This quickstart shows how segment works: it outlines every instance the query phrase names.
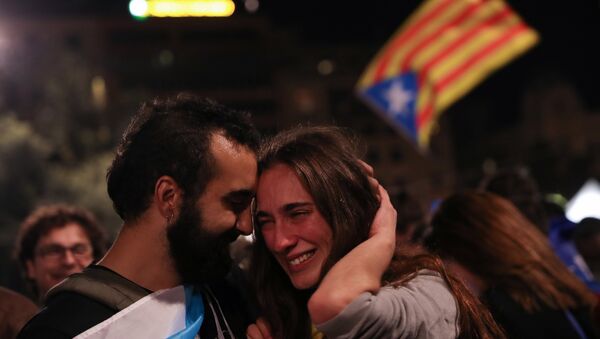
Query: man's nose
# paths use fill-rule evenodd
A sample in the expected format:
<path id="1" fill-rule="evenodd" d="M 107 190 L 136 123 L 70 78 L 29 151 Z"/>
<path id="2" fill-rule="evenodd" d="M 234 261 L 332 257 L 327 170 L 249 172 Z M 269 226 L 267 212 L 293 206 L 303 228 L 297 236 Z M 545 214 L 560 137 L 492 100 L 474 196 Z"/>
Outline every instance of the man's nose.
<path id="1" fill-rule="evenodd" d="M 249 235 L 251 234 L 253 229 L 252 224 L 251 212 L 251 208 L 248 207 L 239 215 L 236 223 L 236 227 L 239 231 L 241 233 L 244 235 Z"/>
<path id="2" fill-rule="evenodd" d="M 62 259 L 62 263 L 66 265 L 75 265 L 78 261 L 73 252 L 69 249 L 65 249 L 65 250 L 63 253 Z"/>

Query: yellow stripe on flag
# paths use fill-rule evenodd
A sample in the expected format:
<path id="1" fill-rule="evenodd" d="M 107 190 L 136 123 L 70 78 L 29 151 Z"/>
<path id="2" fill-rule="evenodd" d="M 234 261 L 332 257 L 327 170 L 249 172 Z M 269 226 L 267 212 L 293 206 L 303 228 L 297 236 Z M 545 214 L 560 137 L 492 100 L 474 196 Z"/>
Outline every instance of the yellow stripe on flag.
<path id="1" fill-rule="evenodd" d="M 430 80 L 434 84 L 459 67 L 468 59 L 477 53 L 481 51 L 482 47 L 500 37 L 505 33 L 505 29 L 485 28 L 471 39 L 451 53 L 447 55 L 439 62 L 435 66 L 431 68 L 427 76 Z M 508 17 L 502 22 L 503 28 L 515 27 L 520 22 L 513 17 Z"/>
<path id="2" fill-rule="evenodd" d="M 423 119 L 423 116 L 419 116 L 423 111 L 427 105 L 434 106 L 435 104 L 435 97 L 432 91 L 432 86 L 428 83 L 424 83 L 420 90 L 421 92 L 417 100 L 417 119 Z M 432 121 L 435 116 L 435 112 L 431 112 L 431 116 L 422 122 L 417 134 L 418 139 L 418 143 L 426 147 L 430 134 L 432 125 Z"/>
<path id="3" fill-rule="evenodd" d="M 411 65 L 413 69 L 418 70 L 425 66 L 427 64 L 432 61 L 432 59 L 439 56 L 439 53 L 462 37 L 464 33 L 473 30 L 480 25 L 487 19 L 500 12 L 504 8 L 503 4 L 496 1 L 491 1 L 492 4 L 485 6 L 481 6 L 475 10 L 475 12 L 458 27 L 448 27 L 448 30 L 437 39 L 415 56 Z"/>
<path id="4" fill-rule="evenodd" d="M 438 93 L 436 105 L 436 109 L 442 111 L 485 79 L 490 73 L 526 51 L 538 42 L 538 36 L 532 31 L 523 31 L 509 42 L 500 47 L 492 54 L 482 59 L 446 88 Z"/>
<path id="5" fill-rule="evenodd" d="M 423 29 L 418 31 L 418 33 L 409 40 L 397 48 L 384 73 L 383 80 L 391 77 L 398 73 L 402 64 L 401 60 L 406 58 L 408 53 L 412 51 L 417 45 L 430 36 L 441 27 L 447 26 L 447 23 L 456 17 L 462 10 L 468 6 L 468 3 L 456 1 L 445 11 Z"/>
<path id="6" fill-rule="evenodd" d="M 362 88 L 370 86 L 375 80 L 375 74 L 379 64 L 388 53 L 395 53 L 395 48 L 400 48 L 403 46 L 395 46 L 395 42 L 402 38 L 408 29 L 419 22 L 436 8 L 446 2 L 447 3 L 454 0 L 430 0 L 432 1 L 427 1 L 414 13 L 393 33 L 391 38 L 385 43 L 384 48 L 381 49 L 372 60 L 366 70 L 361 77 L 357 85 L 358 88 Z"/>
<path id="7" fill-rule="evenodd" d="M 482 47 L 495 40 L 503 36 L 506 32 L 503 30 L 491 30 L 487 29 L 480 33 L 477 37 L 451 56 L 447 58 L 431 71 L 430 76 L 430 81 L 436 85 L 445 77 L 462 66 L 464 62 L 473 57 L 482 50 Z M 458 83 L 455 83 L 451 86 L 447 86 L 438 94 L 437 99 L 436 110 L 443 110 L 457 98 L 456 95 L 461 95 L 466 93 L 466 88 L 452 88 Z M 464 76 L 471 77 L 479 77 L 482 79 L 490 73 L 474 74 L 478 72 L 472 69 L 468 69 L 464 72 Z M 513 27 L 517 27 L 521 24 L 513 18 L 509 18 Z"/>

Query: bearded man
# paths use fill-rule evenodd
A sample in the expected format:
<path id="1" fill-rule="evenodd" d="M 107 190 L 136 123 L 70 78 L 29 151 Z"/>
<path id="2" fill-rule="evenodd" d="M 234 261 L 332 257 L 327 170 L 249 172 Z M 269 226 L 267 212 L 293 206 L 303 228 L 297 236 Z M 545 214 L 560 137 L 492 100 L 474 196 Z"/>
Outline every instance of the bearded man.
<path id="1" fill-rule="evenodd" d="M 256 153 L 258 145 L 258 133 L 251 123 L 248 114 L 232 110 L 208 100 L 181 94 L 174 99 L 158 100 L 144 104 L 134 117 L 124 134 L 107 175 L 108 193 L 124 223 L 112 247 L 98 263 L 69 278 L 49 292 L 45 308 L 29 322 L 20 334 L 20 338 L 71 338 L 81 334 L 85 337 L 137 337 L 161 337 L 154 329 L 152 314 L 157 312 L 159 319 L 165 319 L 169 307 L 178 304 L 170 293 L 179 286 L 185 286 L 185 309 L 183 326 L 194 332 L 187 337 L 220 338 L 245 337 L 246 326 L 252 321 L 242 289 L 231 281 L 229 245 L 239 235 L 252 233 L 250 205 L 254 195 L 256 176 Z M 161 294 L 170 296 L 166 302 L 157 302 L 150 297 Z M 189 315 L 200 314 L 195 327 L 190 327 Z M 110 329 L 121 323 L 127 324 L 119 330 Z M 143 315 L 137 319 L 132 308 Z M 202 305 L 195 308 L 193 299 Z"/>

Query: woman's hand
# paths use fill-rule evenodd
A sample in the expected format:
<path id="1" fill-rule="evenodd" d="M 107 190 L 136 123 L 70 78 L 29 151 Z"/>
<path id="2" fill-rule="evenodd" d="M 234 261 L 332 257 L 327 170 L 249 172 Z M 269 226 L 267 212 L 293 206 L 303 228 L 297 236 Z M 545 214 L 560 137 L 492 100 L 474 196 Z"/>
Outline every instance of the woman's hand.
<path id="1" fill-rule="evenodd" d="M 269 339 L 273 338 L 271 334 L 270 328 L 266 321 L 262 318 L 258 318 L 256 323 L 248 326 L 246 335 L 248 339 Z"/>
<path id="2" fill-rule="evenodd" d="M 373 192 L 377 197 L 380 203 L 380 206 L 375 216 L 370 228 L 369 238 L 372 238 L 376 235 L 381 234 L 382 239 L 387 239 L 395 245 L 396 233 L 395 235 L 397 216 L 397 212 L 391 203 L 388 193 L 379 183 L 374 177 L 374 168 L 362 160 L 358 159 L 359 164 L 367 174 L 370 185 Z"/>
<path id="3" fill-rule="evenodd" d="M 396 222 L 397 218 L 397 212 L 391 203 L 388 193 L 380 184 L 378 190 L 380 198 L 380 206 L 375 216 L 370 229 L 369 238 L 379 235 L 385 237 L 389 237 L 389 239 L 395 239 Z"/>
<path id="4" fill-rule="evenodd" d="M 374 170 L 372 166 L 371 166 L 367 163 L 359 159 L 358 158 L 358 162 L 360 166 L 364 169 L 368 177 L 369 182 L 371 187 L 371 189 L 373 192 L 377 197 L 380 202 L 381 198 L 380 194 L 379 189 L 380 184 L 374 176 Z"/>

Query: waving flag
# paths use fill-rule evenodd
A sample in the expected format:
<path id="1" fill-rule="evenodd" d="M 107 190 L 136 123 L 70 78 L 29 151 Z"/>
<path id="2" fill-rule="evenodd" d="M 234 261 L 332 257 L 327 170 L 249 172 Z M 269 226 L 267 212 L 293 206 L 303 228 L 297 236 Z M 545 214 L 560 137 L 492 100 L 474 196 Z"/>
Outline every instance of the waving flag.
<path id="1" fill-rule="evenodd" d="M 406 21 L 378 53 L 365 70 L 356 87 L 357 94 L 394 126 L 400 129 L 421 148 L 427 148 L 432 128 L 440 113 L 483 80 L 488 75 L 530 48 L 538 41 L 538 34 L 531 29 L 502 0 L 426 0 Z"/>

